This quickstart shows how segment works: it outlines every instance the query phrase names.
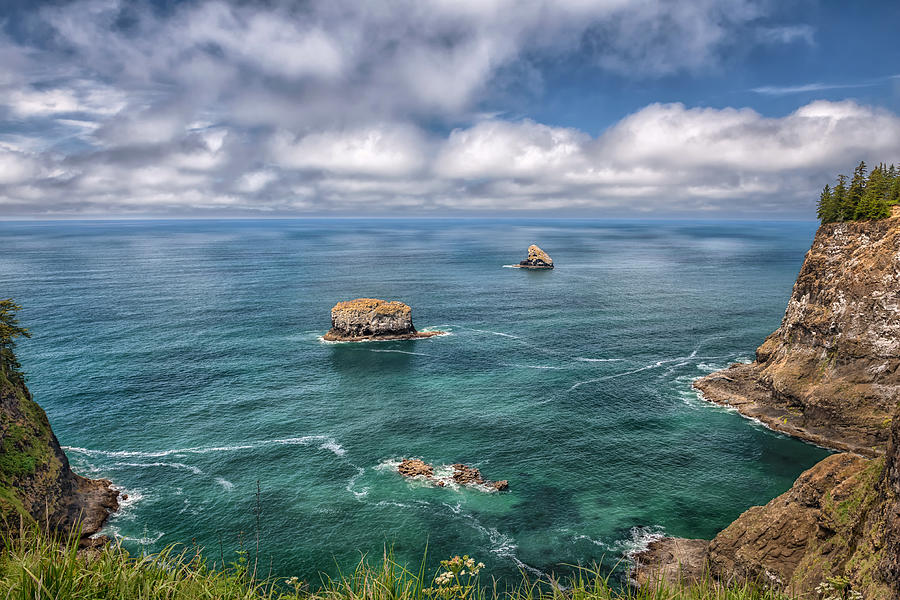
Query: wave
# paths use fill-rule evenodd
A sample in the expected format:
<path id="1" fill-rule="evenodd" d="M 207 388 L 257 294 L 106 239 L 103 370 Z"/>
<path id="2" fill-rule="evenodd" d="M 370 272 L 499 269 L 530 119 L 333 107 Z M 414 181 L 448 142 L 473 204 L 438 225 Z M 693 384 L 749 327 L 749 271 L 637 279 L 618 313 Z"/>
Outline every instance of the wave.
<path id="1" fill-rule="evenodd" d="M 195 474 L 200 475 L 204 474 L 202 470 L 197 467 L 180 463 L 155 462 L 151 463 L 141 463 L 117 462 L 110 466 L 102 469 L 103 470 L 115 470 L 121 467 L 135 467 L 140 468 L 165 467 L 189 471 Z"/>
<path id="2" fill-rule="evenodd" d="M 575 361 L 586 362 L 621 362 L 627 359 L 621 358 L 595 358 L 579 357 L 575 357 Z"/>
<path id="3" fill-rule="evenodd" d="M 544 370 L 565 370 L 571 367 L 550 366 L 542 365 L 528 365 L 524 364 L 504 363 L 497 363 L 501 366 L 513 367 L 518 368 L 524 368 Z"/>
<path id="4" fill-rule="evenodd" d="M 659 360 L 636 369 L 592 379 L 577 382 L 570 387 L 567 391 L 572 391 L 583 385 L 600 382 L 630 375 L 645 371 L 659 368 L 676 363 L 669 368 L 662 376 L 671 375 L 678 367 L 690 365 L 692 360 L 711 360 L 724 358 L 720 356 L 710 356 L 698 357 L 696 348 L 690 355 Z"/>
<path id="5" fill-rule="evenodd" d="M 400 350 L 386 349 L 370 349 L 369 352 L 384 353 L 395 353 L 412 355 L 423 356 L 431 356 L 430 354 L 414 352 Z"/>
<path id="6" fill-rule="evenodd" d="M 357 473 L 350 478 L 345 489 L 353 494 L 357 499 L 361 499 L 368 495 L 369 487 L 363 487 L 361 491 L 357 491 L 353 489 L 354 484 L 358 478 L 364 475 L 365 469 L 361 467 L 357 467 Z"/>
<path id="7" fill-rule="evenodd" d="M 70 446 L 63 446 L 64 450 L 88 456 L 101 457 L 129 457 L 154 458 L 174 455 L 215 453 L 222 452 L 231 452 L 256 449 L 276 445 L 311 445 L 316 442 L 322 442 L 319 448 L 330 451 L 338 456 L 342 456 L 347 452 L 334 438 L 322 435 L 311 435 L 299 437 L 259 441 L 227 446 L 203 447 L 193 447 L 177 449 L 156 451 L 134 451 L 130 450 L 116 451 L 99 450 Z"/>
<path id="8" fill-rule="evenodd" d="M 227 480 L 221 477 L 216 477 L 215 482 L 222 486 L 225 490 L 230 492 L 235 488 L 234 484 Z"/>
<path id="9" fill-rule="evenodd" d="M 663 527 L 658 525 L 652 526 L 638 526 L 630 529 L 630 537 L 622 540 L 618 540 L 614 546 L 616 550 L 622 552 L 626 557 L 631 558 L 635 555 L 648 549 L 650 544 L 666 537 L 665 532 Z"/>

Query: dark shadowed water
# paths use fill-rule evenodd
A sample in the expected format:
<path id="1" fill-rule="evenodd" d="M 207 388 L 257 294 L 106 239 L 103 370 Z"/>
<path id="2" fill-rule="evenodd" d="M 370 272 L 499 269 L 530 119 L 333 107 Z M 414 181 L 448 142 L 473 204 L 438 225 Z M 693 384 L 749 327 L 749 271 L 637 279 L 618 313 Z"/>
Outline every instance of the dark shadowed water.
<path id="1" fill-rule="evenodd" d="M 550 221 L 280 220 L 281 221 L 1 223 L 0 297 L 12 296 L 25 306 L 20 318 L 35 334 L 19 346 L 32 389 L 79 473 L 113 479 L 131 498 L 106 527 L 137 551 L 195 539 L 215 558 L 231 559 L 241 530 L 253 538 L 256 483 L 261 485 L 262 560 L 279 574 L 305 577 L 356 563 L 361 551 L 376 555 L 389 544 L 404 561 L 418 562 L 427 544 L 432 560 L 466 552 L 487 563 L 491 576 L 514 577 L 519 569 L 563 573 L 573 564 L 615 559 L 655 534 L 710 538 L 749 506 L 766 502 L 789 487 L 795 476 L 827 454 L 697 399 L 691 380 L 737 360 L 749 360 L 765 336 L 777 327 L 816 225 L 810 223 L 763 223 Z M 450 336 L 403 342 L 329 344 L 321 342 L 334 302 L 361 296 L 401 300 L 411 305 L 416 326 L 450 331 Z M 432 487 L 400 478 L 393 466 L 406 455 L 443 465 L 461 461 L 480 468 L 488 478 L 510 480 L 509 493 Z M 531 242 L 540 244 L 559 265 L 552 271 L 527 271 L 502 267 L 520 260 Z"/>

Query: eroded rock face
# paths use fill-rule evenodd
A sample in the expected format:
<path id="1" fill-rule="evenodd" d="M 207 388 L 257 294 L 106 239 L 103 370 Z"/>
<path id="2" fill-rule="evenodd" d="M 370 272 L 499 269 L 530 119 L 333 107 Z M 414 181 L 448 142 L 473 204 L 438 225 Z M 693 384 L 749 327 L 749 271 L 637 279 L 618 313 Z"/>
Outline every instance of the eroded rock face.
<path id="1" fill-rule="evenodd" d="M 18 527 L 21 509 L 39 523 L 48 523 L 51 527 L 68 532 L 81 520 L 81 534 L 85 537 L 98 532 L 110 514 L 118 509 L 118 493 L 107 479 L 92 480 L 79 476 L 72 471 L 67 458 L 51 428 L 45 413 L 33 399 L 25 385 L 13 383 L 0 375 L 0 439 L 9 443 L 6 459 L 0 470 L 0 531 L 6 526 L 13 528 L 8 532 L 14 534 Z"/>
<path id="2" fill-rule="evenodd" d="M 742 413 L 759 419 L 774 429 L 835 449 L 852 451 L 871 457 L 885 452 L 892 413 L 900 397 L 900 217 L 876 221 L 828 224 L 820 227 L 798 277 L 781 325 L 757 350 L 753 364 L 737 364 L 694 382 L 708 400 L 736 407 Z"/>
<path id="3" fill-rule="evenodd" d="M 322 338 L 328 341 L 356 341 L 402 339 L 411 339 L 438 335 L 442 333 L 434 331 L 420 332 L 413 326 L 410 307 L 402 302 L 381 300 L 370 298 L 361 298 L 349 301 L 339 302 L 331 309 L 332 327 Z"/>
<path id="4" fill-rule="evenodd" d="M 694 382 L 707 399 L 736 407 L 741 413 L 758 418 L 774 429 L 826 446 L 856 452 L 832 455 L 802 474 L 790 489 L 764 506 L 750 508 L 708 544 L 703 563 L 719 580 L 762 580 L 799 597 L 817 597 L 815 587 L 832 576 L 844 576 L 866 600 L 900 599 L 900 351 L 900 214 L 882 221 L 829 224 L 820 228 L 802 267 L 780 328 L 759 347 L 754 363 L 737 364 Z M 653 572 L 677 577 L 675 546 L 702 549 L 703 541 L 670 539 L 644 561 L 637 560 L 636 579 Z"/>
<path id="5" fill-rule="evenodd" d="M 551 269 L 554 267 L 553 262 L 549 255 L 536 245 L 531 245 L 528 249 L 528 255 L 526 259 L 520 262 L 517 266 L 521 268 L 546 269 Z"/>

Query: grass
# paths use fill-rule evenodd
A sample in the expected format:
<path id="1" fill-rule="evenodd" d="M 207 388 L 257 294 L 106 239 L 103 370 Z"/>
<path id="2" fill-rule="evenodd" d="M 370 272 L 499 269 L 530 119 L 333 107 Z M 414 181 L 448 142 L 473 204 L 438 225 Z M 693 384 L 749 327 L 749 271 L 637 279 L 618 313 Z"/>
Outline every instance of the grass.
<path id="1" fill-rule="evenodd" d="M 230 564 L 209 566 L 199 548 L 181 548 L 171 546 L 156 554 L 133 556 L 115 542 L 98 549 L 79 551 L 77 533 L 62 537 L 32 525 L 21 528 L 16 537 L 5 538 L 0 556 L 0 599 L 119 600 L 135 599 L 152 600 L 208 599 L 213 600 L 789 600 L 786 596 L 753 585 L 727 586 L 708 578 L 696 583 L 619 589 L 610 583 L 610 577 L 592 569 L 581 569 L 563 582 L 530 581 L 525 577 L 515 586 L 504 588 L 481 573 L 472 574 L 459 560 L 443 561 L 441 570 L 433 576 L 426 573 L 425 560 L 414 572 L 398 564 L 387 551 L 376 562 L 363 558 L 353 571 L 333 577 L 322 575 L 315 585 L 294 579 L 257 578 L 247 552 L 241 550 Z"/>

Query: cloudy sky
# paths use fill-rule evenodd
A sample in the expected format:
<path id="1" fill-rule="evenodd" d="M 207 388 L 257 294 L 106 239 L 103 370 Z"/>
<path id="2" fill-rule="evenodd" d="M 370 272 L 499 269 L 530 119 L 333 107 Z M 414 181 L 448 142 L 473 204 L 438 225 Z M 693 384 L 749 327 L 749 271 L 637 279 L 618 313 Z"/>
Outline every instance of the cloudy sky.
<path id="1" fill-rule="evenodd" d="M 900 162 L 900 3 L 758 0 L 348 0 L 266 1 L 4 0 L 0 5 L 0 219 L 21 217 L 471 215 L 645 216 L 810 218 L 819 189 L 839 171 L 848 172 L 858 160 Z"/>

